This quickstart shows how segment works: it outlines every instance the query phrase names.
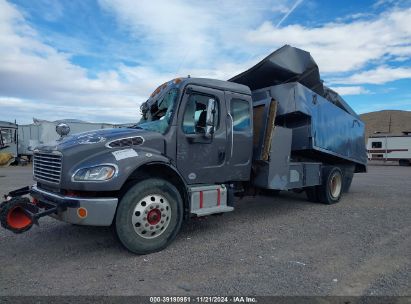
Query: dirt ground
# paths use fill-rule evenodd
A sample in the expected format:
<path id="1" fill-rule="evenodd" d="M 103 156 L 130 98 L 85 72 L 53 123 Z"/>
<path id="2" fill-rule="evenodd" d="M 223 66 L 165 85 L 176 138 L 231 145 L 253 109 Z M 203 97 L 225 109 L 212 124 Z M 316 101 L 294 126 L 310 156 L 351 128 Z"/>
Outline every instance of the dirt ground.
<path id="1" fill-rule="evenodd" d="M 356 174 L 350 191 L 338 204 L 329 206 L 306 202 L 304 194 L 282 193 L 278 196 L 264 196 L 243 199 L 237 203 L 235 211 L 226 215 L 193 220 L 185 224 L 176 240 L 166 249 L 158 253 L 144 256 L 133 255 L 122 247 L 108 228 L 74 226 L 47 218 L 42 219 L 39 226 L 20 236 L 0 228 L 0 295 L 282 295 L 411 295 L 411 167 L 385 166 L 370 166 L 368 174 Z M 32 183 L 31 167 L 0 168 L 0 194 Z"/>

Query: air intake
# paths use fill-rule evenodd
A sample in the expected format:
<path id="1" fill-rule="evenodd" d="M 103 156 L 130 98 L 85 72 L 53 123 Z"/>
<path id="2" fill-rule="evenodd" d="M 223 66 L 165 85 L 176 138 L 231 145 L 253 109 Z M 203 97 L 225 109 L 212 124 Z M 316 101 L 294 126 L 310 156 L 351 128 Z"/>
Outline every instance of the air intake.
<path id="1" fill-rule="evenodd" d="M 138 136 L 136 137 L 132 137 L 119 139 L 111 141 L 105 145 L 108 146 L 106 147 L 113 148 L 130 147 L 139 145 L 143 143 L 144 141 L 144 139 L 142 137 Z"/>

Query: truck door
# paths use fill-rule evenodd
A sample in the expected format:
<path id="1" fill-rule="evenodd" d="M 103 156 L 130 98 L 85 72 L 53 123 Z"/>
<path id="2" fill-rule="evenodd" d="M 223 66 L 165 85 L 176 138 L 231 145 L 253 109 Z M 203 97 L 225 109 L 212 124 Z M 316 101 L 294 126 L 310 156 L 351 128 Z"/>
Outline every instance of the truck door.
<path id="1" fill-rule="evenodd" d="M 227 149 L 226 144 L 227 135 L 225 119 L 227 115 L 223 91 L 194 85 L 189 85 L 185 89 L 179 109 L 177 123 L 177 167 L 179 171 L 188 184 L 209 183 L 209 184 L 222 183 L 228 180 L 228 175 L 226 163 Z M 214 121 L 214 133 L 209 137 L 205 136 L 207 126 L 206 121 L 209 99 L 215 100 Z"/>
<path id="2" fill-rule="evenodd" d="M 227 118 L 227 141 L 229 144 L 229 151 L 227 151 L 227 165 L 229 169 L 230 177 L 230 181 L 240 181 L 249 180 L 251 167 L 253 144 L 253 130 L 251 114 L 252 112 L 252 104 L 250 96 L 225 91 L 226 106 L 228 111 Z"/>

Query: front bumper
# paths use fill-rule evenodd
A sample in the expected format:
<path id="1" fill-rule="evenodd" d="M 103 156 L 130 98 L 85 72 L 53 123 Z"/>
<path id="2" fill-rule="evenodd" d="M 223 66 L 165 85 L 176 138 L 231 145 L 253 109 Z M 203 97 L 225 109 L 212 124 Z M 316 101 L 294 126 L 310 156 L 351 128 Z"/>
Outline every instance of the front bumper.
<path id="1" fill-rule="evenodd" d="M 118 202 L 118 198 L 91 198 L 73 197 L 65 196 L 43 190 L 34 185 L 31 189 L 30 194 L 31 196 L 41 202 L 58 206 L 61 206 L 58 212 L 50 215 L 51 216 L 59 220 L 70 223 L 79 225 L 102 226 L 111 226 L 116 210 Z M 83 218 L 79 217 L 78 210 L 80 207 L 87 209 L 87 216 Z"/>

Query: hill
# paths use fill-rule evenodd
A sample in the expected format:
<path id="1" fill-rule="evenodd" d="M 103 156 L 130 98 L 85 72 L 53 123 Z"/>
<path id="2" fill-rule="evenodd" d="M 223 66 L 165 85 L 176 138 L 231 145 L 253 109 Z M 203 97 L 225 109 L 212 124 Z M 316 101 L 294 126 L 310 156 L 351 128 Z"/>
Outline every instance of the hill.
<path id="1" fill-rule="evenodd" d="M 402 131 L 411 131 L 411 111 L 389 110 L 384 110 L 382 111 L 372 112 L 361 114 L 360 117 L 364 122 L 366 126 L 365 135 L 367 139 L 370 135 L 372 135 L 376 132 L 385 132 L 393 134 L 401 134 Z"/>

